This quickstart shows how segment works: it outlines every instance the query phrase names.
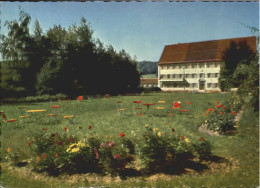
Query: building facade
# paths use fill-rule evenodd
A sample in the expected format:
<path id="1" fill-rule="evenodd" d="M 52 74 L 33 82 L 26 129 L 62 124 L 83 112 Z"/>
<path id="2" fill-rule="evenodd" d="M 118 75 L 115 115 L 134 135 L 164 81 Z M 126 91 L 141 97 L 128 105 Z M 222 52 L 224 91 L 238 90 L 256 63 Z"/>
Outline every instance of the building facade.
<path id="1" fill-rule="evenodd" d="M 221 65 L 223 61 L 222 58 L 223 52 L 230 47 L 231 42 L 237 43 L 241 42 L 245 42 L 255 53 L 256 49 L 256 37 L 244 37 L 242 38 L 224 39 L 220 40 L 208 41 L 189 43 L 170 45 L 165 46 L 162 54 L 158 64 L 158 86 L 164 91 L 179 91 L 183 90 L 190 91 L 220 91 L 218 80 L 220 73 Z"/>

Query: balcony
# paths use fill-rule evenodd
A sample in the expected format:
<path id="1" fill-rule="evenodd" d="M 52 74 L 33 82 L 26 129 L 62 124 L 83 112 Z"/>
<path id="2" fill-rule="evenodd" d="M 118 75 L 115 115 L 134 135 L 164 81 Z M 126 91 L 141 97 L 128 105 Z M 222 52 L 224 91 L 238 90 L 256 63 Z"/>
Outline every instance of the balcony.
<path id="1" fill-rule="evenodd" d="M 172 81 L 174 82 L 175 81 L 181 82 L 184 81 L 184 78 L 161 78 L 158 80 L 163 81 L 169 81 L 167 82 Z"/>

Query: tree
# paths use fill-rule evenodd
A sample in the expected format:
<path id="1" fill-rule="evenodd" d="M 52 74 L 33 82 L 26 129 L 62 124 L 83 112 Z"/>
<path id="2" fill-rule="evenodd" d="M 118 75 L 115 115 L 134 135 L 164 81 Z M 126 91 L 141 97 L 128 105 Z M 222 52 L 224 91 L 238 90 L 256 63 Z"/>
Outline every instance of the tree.
<path id="1" fill-rule="evenodd" d="M 258 64 L 259 57 L 257 56 L 252 60 L 251 60 L 249 64 L 242 62 L 238 65 L 232 77 L 233 77 L 234 80 L 239 80 L 239 84 L 238 91 L 237 91 L 241 98 L 242 99 L 249 96 L 251 97 L 249 102 L 248 103 L 255 111 L 259 111 L 259 62 Z"/>
<path id="2" fill-rule="evenodd" d="M 252 59 L 253 59 L 255 55 L 254 53 L 247 44 L 246 42 L 240 42 L 238 43 L 232 42 L 231 41 L 230 46 L 227 50 L 223 52 L 223 54 L 222 58 L 224 61 L 223 66 L 222 64 L 219 80 L 221 90 L 227 90 L 233 87 L 238 87 L 239 85 L 233 78 L 232 76 L 238 64 L 243 60 L 244 65 L 245 64 L 249 64 Z"/>
<path id="3" fill-rule="evenodd" d="M 12 94 L 21 96 L 30 93 L 30 84 L 28 84 L 29 79 L 26 79 L 27 74 L 26 71 L 29 65 L 28 58 L 29 50 L 28 52 L 28 47 L 30 44 L 30 37 L 28 25 L 29 25 L 31 18 L 28 14 L 24 12 L 20 8 L 19 17 L 19 21 L 16 20 L 12 21 L 6 21 L 5 25 L 9 29 L 8 36 L 1 35 L 0 39 L 1 41 L 1 45 L 0 50 L 3 58 L 2 67 L 1 78 L 2 82 L 1 84 L 2 88 Z"/>

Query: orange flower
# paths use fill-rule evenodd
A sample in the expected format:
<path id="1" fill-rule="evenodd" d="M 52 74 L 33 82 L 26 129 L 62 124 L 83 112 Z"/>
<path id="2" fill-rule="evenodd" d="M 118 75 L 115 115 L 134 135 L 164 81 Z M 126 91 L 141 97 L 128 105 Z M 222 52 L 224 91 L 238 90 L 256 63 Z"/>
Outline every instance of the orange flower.
<path id="1" fill-rule="evenodd" d="M 180 111 L 184 112 L 188 112 L 188 110 L 180 109 Z"/>
<path id="2" fill-rule="evenodd" d="M 140 113 L 135 114 L 138 116 L 142 116 L 144 114 Z"/>
<path id="3" fill-rule="evenodd" d="M 65 132 L 66 131 L 69 129 L 66 127 L 63 128 Z"/>
<path id="4" fill-rule="evenodd" d="M 45 155 L 44 153 L 42 156 L 43 159 L 46 159 L 47 157 L 46 153 Z"/>
<path id="5" fill-rule="evenodd" d="M 40 162 L 41 161 L 40 157 L 36 157 L 36 162 Z"/>
<path id="6" fill-rule="evenodd" d="M 222 113 L 224 112 L 219 112 L 220 115 L 224 114 Z"/>
<path id="7" fill-rule="evenodd" d="M 11 152 L 11 148 L 7 148 L 7 152 L 10 153 Z"/>
<path id="8" fill-rule="evenodd" d="M 57 153 L 56 152 L 55 157 L 59 157 L 59 154 Z"/>
<path id="9" fill-rule="evenodd" d="M 212 108 L 208 108 L 207 110 L 208 112 L 213 111 L 215 110 Z"/>
<path id="10" fill-rule="evenodd" d="M 186 104 L 192 104 L 190 102 L 186 102 Z"/>

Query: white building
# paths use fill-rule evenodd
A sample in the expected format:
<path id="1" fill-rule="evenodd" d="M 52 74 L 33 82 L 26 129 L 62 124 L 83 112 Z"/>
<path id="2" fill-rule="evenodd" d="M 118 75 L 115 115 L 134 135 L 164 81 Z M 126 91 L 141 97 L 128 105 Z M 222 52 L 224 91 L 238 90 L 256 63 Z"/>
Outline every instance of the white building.
<path id="1" fill-rule="evenodd" d="M 158 87 L 165 91 L 187 90 L 190 91 L 218 91 L 220 90 L 218 82 L 221 67 L 222 61 L 223 63 L 222 56 L 224 51 L 230 47 L 230 43 L 233 42 L 237 43 L 242 42 L 246 42 L 249 47 L 255 52 L 256 50 L 256 37 L 244 37 L 242 38 L 225 39 L 219 40 L 198 42 L 179 44 L 169 45 L 165 46 L 162 54 L 158 64 Z"/>

